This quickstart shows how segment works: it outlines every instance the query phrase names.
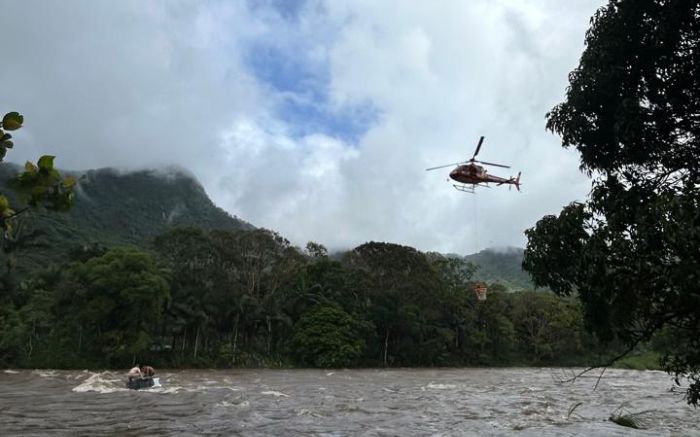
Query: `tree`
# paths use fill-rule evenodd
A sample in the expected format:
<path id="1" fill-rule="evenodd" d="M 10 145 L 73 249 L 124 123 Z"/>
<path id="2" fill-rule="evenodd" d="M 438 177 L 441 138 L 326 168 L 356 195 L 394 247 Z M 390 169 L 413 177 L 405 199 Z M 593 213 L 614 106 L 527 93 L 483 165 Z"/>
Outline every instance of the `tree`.
<path id="1" fill-rule="evenodd" d="M 365 328 L 364 324 L 356 320 L 338 306 L 333 304 L 314 307 L 304 314 L 295 327 L 295 332 L 292 338 L 292 352 L 302 364 L 318 367 L 338 367 L 349 366 L 355 363 L 361 356 L 365 346 L 362 332 Z"/>
<path id="2" fill-rule="evenodd" d="M 559 299 L 550 293 L 531 292 L 520 292 L 514 296 L 513 321 L 520 340 L 519 343 L 528 354 L 538 363 L 557 361 L 561 362 L 563 358 L 582 352 L 581 332 L 583 327 L 579 305 L 575 301 Z"/>
<path id="3" fill-rule="evenodd" d="M 345 254 L 343 261 L 346 266 L 365 287 L 366 317 L 376 328 L 376 336 L 369 344 L 368 349 L 376 354 L 383 365 L 429 365 L 444 364 L 448 350 L 454 343 L 453 333 L 443 312 L 448 298 L 444 281 L 437 269 L 424 254 L 413 248 L 388 243 L 368 242 Z"/>
<path id="4" fill-rule="evenodd" d="M 5 260 L 5 268 L 3 280 L 5 291 L 10 289 L 8 279 L 11 273 L 14 262 L 10 254 L 32 242 L 33 236 L 22 235 L 21 231 L 14 225 L 20 215 L 34 207 L 42 207 L 49 210 L 66 211 L 72 206 L 74 199 L 73 187 L 76 181 L 71 177 L 62 178 L 58 171 L 53 167 L 54 156 L 45 155 L 40 157 L 36 165 L 30 162 L 25 163 L 24 171 L 15 178 L 9 181 L 8 185 L 19 195 L 20 201 L 13 205 L 10 199 L 0 191 L 0 252 Z M 25 118 L 17 112 L 10 112 L 5 115 L 0 123 L 0 163 L 4 160 L 8 149 L 12 149 L 15 145 L 11 140 L 12 136 L 9 132 L 21 128 Z"/>
<path id="5" fill-rule="evenodd" d="M 225 288 L 225 271 L 222 260 L 212 248 L 209 238 L 202 230 L 193 228 L 182 228 L 172 230 L 159 236 L 154 240 L 153 247 L 169 270 L 169 280 L 171 292 L 171 300 L 166 312 L 163 329 L 164 336 L 169 338 L 172 352 L 177 350 L 179 357 L 176 361 L 181 362 L 185 357 L 188 343 L 192 345 L 192 358 L 196 359 L 200 350 L 200 338 L 208 339 L 207 324 L 216 318 L 214 313 L 225 312 L 231 305 L 218 298 Z"/>
<path id="6" fill-rule="evenodd" d="M 443 279 L 446 289 L 445 307 L 443 311 L 446 320 L 453 332 L 454 345 L 454 352 L 460 354 L 467 352 L 467 356 L 472 359 L 472 351 L 464 351 L 464 345 L 469 343 L 466 339 L 466 330 L 472 323 L 475 317 L 475 303 L 472 298 L 472 284 L 471 280 L 478 266 L 462 258 L 454 257 L 447 257 L 437 253 L 429 253 L 425 255 Z"/>
<path id="7" fill-rule="evenodd" d="M 326 258 L 328 255 L 328 251 L 326 247 L 322 244 L 310 241 L 306 245 L 305 250 L 306 254 L 313 258 Z"/>
<path id="8" fill-rule="evenodd" d="M 182 360 L 188 352 L 194 360 L 202 354 L 226 354 L 219 362 L 227 365 L 242 364 L 248 358 L 269 357 L 278 350 L 291 325 L 291 319 L 286 311 L 289 284 L 293 282 L 305 258 L 283 238 L 273 232 L 261 229 L 250 231 L 216 231 L 206 232 L 193 228 L 171 230 L 155 239 L 154 247 L 170 271 L 173 298 L 168 311 L 166 335 L 172 336 L 174 351 L 176 345 Z M 261 364 L 259 359 L 246 364 Z"/>
<path id="9" fill-rule="evenodd" d="M 0 192 L 0 229 L 5 234 L 11 230 L 13 219 L 31 207 L 42 206 L 51 210 L 68 210 L 72 204 L 74 197 L 72 190 L 76 181 L 71 177 L 62 178 L 57 170 L 53 166 L 54 156 L 45 155 L 40 157 L 36 165 L 30 162 L 25 163 L 25 171 L 9 183 L 12 187 L 22 195 L 27 205 L 21 208 L 11 205 L 10 200 Z M 10 112 L 5 115 L 0 123 L 0 163 L 4 160 L 8 149 L 12 149 L 15 144 L 11 141 L 12 135 L 6 131 L 13 131 L 21 128 L 25 118 L 17 112 Z"/>
<path id="10" fill-rule="evenodd" d="M 263 229 L 256 229 L 251 231 L 228 232 L 224 231 L 211 231 L 210 236 L 212 247 L 227 263 L 225 268 L 229 273 L 228 299 L 235 301 L 234 311 L 228 319 L 236 324 L 233 328 L 236 333 L 241 332 L 243 341 L 260 353 L 269 354 L 276 349 L 281 339 L 292 322 L 284 310 L 288 285 L 293 282 L 304 261 L 303 255 L 286 240 L 275 232 Z"/>
<path id="11" fill-rule="evenodd" d="M 56 301 L 53 310 L 64 329 L 65 340 L 70 342 L 79 354 L 105 359 L 109 364 L 126 364 L 133 361 L 133 357 L 149 350 L 152 335 L 163 312 L 163 308 L 169 298 L 169 289 L 166 280 L 162 277 L 152 256 L 138 249 L 128 248 L 115 248 L 98 257 L 92 258 L 83 263 L 73 263 L 66 267 L 61 280 L 54 290 Z"/>
<path id="12" fill-rule="evenodd" d="M 511 299 L 504 286 L 499 284 L 489 284 L 487 301 L 478 301 L 474 293 L 469 293 L 468 299 L 471 309 L 466 319 L 464 348 L 470 362 L 481 365 L 488 364 L 500 364 L 509 361 L 516 340 L 513 324 L 509 318 L 511 312 L 510 307 Z"/>
<path id="13" fill-rule="evenodd" d="M 13 355 L 12 346 L 17 344 L 15 340 L 19 338 L 23 328 L 20 323 L 21 319 L 17 313 L 17 296 L 12 293 L 16 287 L 12 275 L 15 262 L 13 253 L 33 245 L 37 232 L 28 232 L 16 224 L 20 216 L 31 208 L 42 207 L 49 210 L 64 211 L 71 207 L 74 199 L 73 189 L 75 182 L 72 177 L 62 178 L 53 165 L 54 156 L 45 155 L 40 157 L 36 165 L 30 162 L 26 162 L 24 171 L 8 183 L 20 197 L 19 201 L 12 202 L 12 197 L 0 192 L 0 259 L 4 264 L 0 276 L 0 361 Z M 10 132 L 21 128 L 25 118 L 17 112 L 8 112 L 0 122 L 0 163 L 4 160 L 8 149 L 15 147 Z"/>
<path id="14" fill-rule="evenodd" d="M 547 216 L 526 232 L 528 239 L 523 265 L 538 286 L 546 285 L 559 295 L 577 294 L 582 302 L 587 324 L 604 340 L 620 339 L 631 349 L 666 328 L 678 342 L 664 351 L 663 367 L 678 378 L 685 375 L 689 378 L 687 401 L 696 406 L 700 397 L 700 239 L 700 59 L 700 2 L 687 0 L 616 0 L 597 11 L 586 35 L 586 46 L 578 67 L 570 74 L 566 100 L 547 114 L 547 128 L 561 136 L 563 147 L 575 147 L 581 154 L 581 169 L 593 178 L 593 188 L 587 201 L 566 206 L 559 216 Z"/>

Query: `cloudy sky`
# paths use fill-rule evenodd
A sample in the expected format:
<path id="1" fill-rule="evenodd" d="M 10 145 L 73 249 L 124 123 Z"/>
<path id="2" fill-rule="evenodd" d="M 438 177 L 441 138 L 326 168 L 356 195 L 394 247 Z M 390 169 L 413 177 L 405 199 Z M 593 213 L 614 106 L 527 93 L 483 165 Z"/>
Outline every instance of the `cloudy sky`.
<path id="1" fill-rule="evenodd" d="M 568 74 L 577 64 L 590 18 L 602 0 L 476 0 L 432 1 L 382 0 L 328 1 L 312 0 L 186 1 L 28 0 L 4 2 L 0 19 L 1 89 L 0 110 L 17 110 L 25 115 L 25 128 L 18 132 L 8 161 L 36 160 L 40 154 L 55 154 L 60 168 L 78 170 L 110 166 L 129 170 L 175 165 L 193 172 L 217 205 L 255 225 L 276 230 L 297 245 L 314 240 L 334 249 L 349 248 L 370 240 L 410 245 L 419 249 L 467 254 L 489 246 L 525 246 L 524 231 L 544 215 L 558 212 L 566 203 L 586 197 L 591 184 L 578 170 L 578 154 L 559 147 L 559 138 L 545 131 L 545 113 L 563 99 Z M 511 169 L 490 168 L 491 173 L 508 177 L 522 171 L 523 192 L 496 186 L 473 195 L 457 192 L 446 180 L 450 168 L 428 172 L 424 168 L 470 159 L 480 135 L 486 136 L 480 159 L 512 165 Z"/>

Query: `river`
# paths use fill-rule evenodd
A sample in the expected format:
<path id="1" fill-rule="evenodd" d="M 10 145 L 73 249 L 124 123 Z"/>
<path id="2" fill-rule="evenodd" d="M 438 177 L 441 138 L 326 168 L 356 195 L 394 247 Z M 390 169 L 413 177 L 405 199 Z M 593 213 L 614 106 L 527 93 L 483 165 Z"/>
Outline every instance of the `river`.
<path id="1" fill-rule="evenodd" d="M 594 391 L 599 374 L 588 374 L 572 383 L 560 383 L 572 374 L 572 370 L 541 368 L 462 368 L 458 369 L 264 370 L 193 370 L 159 371 L 162 387 L 134 392 L 124 388 L 124 374 L 118 372 L 0 370 L 0 435 L 109 435 L 132 436 L 152 435 L 335 436 L 479 436 L 483 435 L 556 436 L 603 435 L 608 436 L 700 436 L 700 411 L 688 406 L 683 399 L 683 388 L 674 387 L 668 374 L 649 371 L 607 370 Z M 636 413 L 643 430 L 622 427 L 607 419 L 615 412 Z"/>

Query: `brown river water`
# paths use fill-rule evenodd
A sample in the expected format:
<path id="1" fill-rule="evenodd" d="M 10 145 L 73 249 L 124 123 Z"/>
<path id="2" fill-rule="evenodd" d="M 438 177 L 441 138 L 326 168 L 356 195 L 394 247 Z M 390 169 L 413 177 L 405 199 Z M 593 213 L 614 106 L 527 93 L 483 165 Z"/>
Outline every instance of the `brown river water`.
<path id="1" fill-rule="evenodd" d="M 674 386 L 667 373 L 647 371 L 607 370 L 594 390 L 599 374 L 588 374 L 572 383 L 560 383 L 572 374 L 572 370 L 541 368 L 509 368 L 501 369 L 462 368 L 458 369 L 334 370 L 208 370 L 158 371 L 162 387 L 138 391 L 124 389 L 125 375 L 118 372 L 0 370 L 0 436 L 86 435 L 140 436 L 144 435 L 339 436 L 509 436 L 700 436 L 700 410 L 688 406 L 683 399 L 683 389 Z M 636 413 L 643 430 L 623 427 L 607 420 L 613 412 Z"/>

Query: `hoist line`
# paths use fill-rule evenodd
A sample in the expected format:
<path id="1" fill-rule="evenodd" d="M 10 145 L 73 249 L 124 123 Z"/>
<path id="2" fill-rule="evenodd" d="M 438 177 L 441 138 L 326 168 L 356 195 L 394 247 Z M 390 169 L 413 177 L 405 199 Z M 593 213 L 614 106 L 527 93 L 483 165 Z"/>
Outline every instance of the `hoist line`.
<path id="1" fill-rule="evenodd" d="M 476 194 L 473 194 L 472 199 L 473 197 L 473 216 L 474 220 L 473 224 L 474 234 L 474 254 L 478 254 L 478 228 L 477 213 Z"/>

